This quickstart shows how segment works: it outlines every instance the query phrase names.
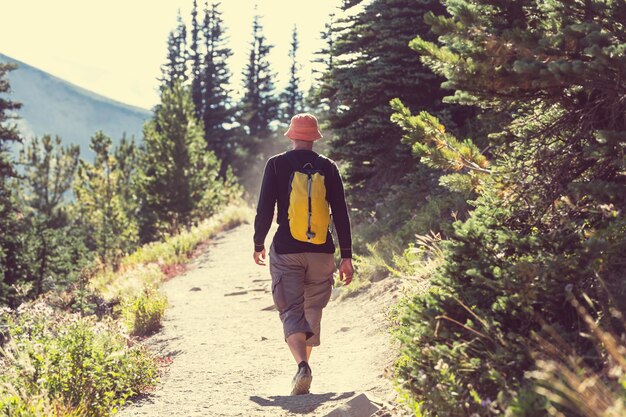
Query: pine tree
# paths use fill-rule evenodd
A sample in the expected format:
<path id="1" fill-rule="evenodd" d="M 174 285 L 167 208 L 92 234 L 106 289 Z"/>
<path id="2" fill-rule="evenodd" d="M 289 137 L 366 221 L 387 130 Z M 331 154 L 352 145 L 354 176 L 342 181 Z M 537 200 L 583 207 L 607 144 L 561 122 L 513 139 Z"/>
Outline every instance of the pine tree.
<path id="1" fill-rule="evenodd" d="M 328 21 L 324 25 L 324 30 L 320 32 L 320 38 L 324 43 L 324 47 L 315 53 L 316 57 L 312 62 L 314 66 L 313 72 L 318 79 L 326 74 L 330 74 L 334 67 L 336 33 L 335 22 L 336 20 L 334 12 L 329 15 Z"/>
<path id="2" fill-rule="evenodd" d="M 27 143 L 20 153 L 20 163 L 24 168 L 23 176 L 28 187 L 22 195 L 26 204 L 42 217 L 53 221 L 59 214 L 65 193 L 70 189 L 79 158 L 79 149 L 77 145 L 62 146 L 61 138 L 57 136 L 53 139 L 50 135 L 45 135 L 40 139 L 35 137 Z"/>
<path id="3" fill-rule="evenodd" d="M 14 112 L 21 108 L 21 104 L 12 101 L 8 99 L 2 99 L 0 102 L 0 179 L 4 180 L 9 177 L 14 175 L 13 165 L 10 159 L 9 150 L 9 146 L 13 143 L 21 141 L 16 124 L 10 124 L 11 121 L 15 119 Z M 11 92 L 9 82 L 5 78 L 8 72 L 18 68 L 14 65 L 10 64 L 0 63 L 0 94 L 7 94 Z"/>
<path id="4" fill-rule="evenodd" d="M 136 193 L 136 185 L 135 183 L 137 171 L 137 165 L 139 161 L 139 150 L 133 138 L 128 139 L 124 134 L 120 141 L 113 151 L 113 156 L 119 175 L 117 187 L 120 198 L 120 207 L 127 217 L 137 223 L 137 230 L 139 226 L 136 217 L 138 209 L 138 203 Z"/>
<path id="5" fill-rule="evenodd" d="M 353 207 L 367 213 L 374 208 L 377 202 L 385 200 L 385 196 L 394 184 L 406 182 L 405 176 L 414 175 L 416 168 L 408 145 L 402 143 L 402 131 L 390 121 L 392 110 L 389 104 L 391 99 L 399 97 L 411 108 L 427 109 L 432 112 L 441 112 L 444 108 L 441 102 L 444 93 L 440 87 L 441 79 L 420 63 L 419 58 L 407 45 L 418 33 L 430 39 L 435 37 L 429 34 L 429 27 L 423 20 L 423 15 L 429 11 L 444 13 L 443 7 L 438 1 L 406 0 L 376 0 L 366 4 L 361 12 L 356 13 L 352 10 L 360 1 L 345 2 L 344 9 L 348 16 L 334 25 L 335 40 L 328 34 L 332 53 L 328 61 L 332 71 L 323 78 L 324 83 L 320 91 L 320 99 L 332 104 L 333 112 L 329 114 L 330 128 L 334 130 L 334 138 L 331 144 L 333 157 L 347 163 L 346 178 L 351 187 L 350 195 Z M 429 182 L 437 188 L 436 177 L 425 171 L 425 177 L 412 179 Z"/>
<path id="6" fill-rule="evenodd" d="M 626 67 L 626 9 L 623 2 L 600 1 L 547 1 L 445 0 L 450 16 L 430 14 L 425 16 L 440 42 L 417 38 L 410 44 L 430 67 L 446 78 L 445 84 L 455 90 L 449 101 L 481 107 L 485 113 L 500 116 L 500 122 L 489 127 L 491 166 L 481 179 L 471 218 L 457 224 L 444 253 L 445 262 L 432 280 L 430 293 L 413 299 L 403 321 L 403 357 L 397 373 L 401 384 L 423 413 L 449 416 L 477 414 L 542 416 L 555 415 L 584 415 L 580 399 L 599 398 L 582 386 L 572 386 L 568 374 L 584 373 L 573 362 L 582 362 L 602 374 L 587 375 L 583 385 L 602 380 L 613 364 L 607 364 L 606 347 L 626 332 L 622 319 L 626 311 L 626 287 L 624 283 L 624 254 L 626 250 L 626 183 L 624 179 L 626 136 L 626 80 L 621 75 Z M 461 141 L 446 133 L 443 126 L 427 113 L 412 116 L 396 102 L 399 114 L 394 117 L 407 129 L 407 138 L 427 161 L 444 169 L 474 170 L 481 160 L 470 140 Z M 558 370 L 552 383 L 527 378 L 539 358 Z M 611 402 L 588 402 L 595 412 L 607 414 Z M 600 341 L 588 335 L 603 328 L 609 331 Z M 451 382 L 440 390 L 441 377 Z M 528 341 L 543 340 L 537 347 Z"/>
<path id="7" fill-rule="evenodd" d="M 316 57 L 312 60 L 311 81 L 311 86 L 306 98 L 306 102 L 308 106 L 314 109 L 320 119 L 326 120 L 329 113 L 334 113 L 336 106 L 328 99 L 334 95 L 330 91 L 321 92 L 326 88 L 328 88 L 330 83 L 325 78 L 329 77 L 334 68 L 336 33 L 336 23 L 335 14 L 331 13 L 327 21 L 324 25 L 324 30 L 320 32 L 320 38 L 324 44 L 323 48 L 314 53 Z"/>
<path id="8" fill-rule="evenodd" d="M 162 74 L 161 83 L 161 90 L 172 88 L 173 84 L 179 81 L 184 83 L 188 80 L 187 67 L 187 28 L 183 21 L 179 10 L 177 19 L 178 23 L 177 28 L 169 33 L 168 40 L 167 62 L 161 67 Z"/>
<path id="9" fill-rule="evenodd" d="M 27 277 L 27 273 L 23 256 L 25 247 L 23 225 L 10 184 L 15 175 L 14 165 L 9 152 L 10 145 L 20 141 L 21 139 L 16 125 L 11 121 L 15 118 L 14 114 L 22 105 L 7 98 L 0 97 L 0 231 L 0 303 L 9 303 L 14 306 L 14 291 L 11 287 Z M 10 94 L 10 86 L 6 76 L 8 72 L 15 69 L 15 65 L 0 63 L 0 95 Z"/>
<path id="10" fill-rule="evenodd" d="M 220 3 L 214 3 L 211 8 L 206 7 L 204 21 L 202 29 L 204 34 L 206 51 L 203 78 L 203 106 L 200 120 L 203 122 L 205 139 L 208 147 L 221 160 L 220 173 L 221 178 L 226 178 L 228 167 L 234 163 L 236 148 L 234 132 L 231 127 L 234 123 L 235 111 L 232 107 L 230 100 L 230 72 L 226 61 L 232 56 L 232 50 L 228 48 L 224 25 L 219 9 Z"/>
<path id="11" fill-rule="evenodd" d="M 299 45 L 297 27 L 294 25 L 292 34 L 291 47 L 289 54 L 291 61 L 289 82 L 287 87 L 281 98 L 282 104 L 281 114 L 280 117 L 284 123 L 289 123 L 290 118 L 294 115 L 301 112 L 303 108 L 303 95 L 300 86 L 299 65 L 296 58 Z"/>
<path id="12" fill-rule="evenodd" d="M 77 228 L 73 226 L 66 209 L 65 197 L 72 184 L 78 163 L 79 149 L 77 145 L 62 146 L 58 136 L 53 140 L 50 135 L 45 135 L 40 139 L 34 138 L 21 150 L 20 157 L 23 180 L 19 182 L 19 194 L 29 231 L 28 252 L 32 256 L 30 269 L 34 282 L 34 297 L 54 287 L 62 287 L 76 279 L 77 274 L 87 257 L 86 251 L 78 232 Z"/>
<path id="13" fill-rule="evenodd" d="M 272 71 L 269 60 L 269 54 L 273 46 L 268 43 L 262 32 L 261 18 L 257 13 L 253 20 L 252 41 L 250 45 L 249 61 L 244 71 L 244 83 L 245 93 L 241 104 L 242 112 L 242 123 L 251 139 L 249 149 L 254 152 L 254 140 L 261 138 L 267 138 L 271 133 L 270 124 L 278 115 L 278 101 L 275 96 L 275 88 L 274 83 L 275 75 Z"/>
<path id="14" fill-rule="evenodd" d="M 98 132 L 92 137 L 90 147 L 95 152 L 95 158 L 93 163 L 80 160 L 73 188 L 75 197 L 75 205 L 74 212 L 81 224 L 85 225 L 85 229 L 89 236 L 88 247 L 97 252 L 99 260 L 104 267 L 111 266 L 115 267 L 117 262 L 125 254 L 136 248 L 138 241 L 138 227 L 134 214 L 127 211 L 128 205 L 124 200 L 124 195 L 127 191 L 128 180 L 125 176 L 129 171 L 125 160 L 118 160 L 112 147 L 112 140 L 102 132 Z"/>
<path id="15" fill-rule="evenodd" d="M 180 83 L 176 83 L 172 89 L 164 90 L 161 95 L 161 103 L 156 107 L 153 119 L 145 126 L 143 146 L 141 152 L 137 180 L 138 192 L 140 200 L 139 212 L 141 231 L 141 238 L 144 242 L 157 239 L 169 233 L 176 233 L 193 222 L 209 215 L 219 206 L 221 194 L 227 196 L 228 192 L 221 189 L 223 183 L 218 180 L 218 162 L 213 152 L 206 150 L 202 128 L 195 116 L 189 90 Z"/>
<path id="16" fill-rule="evenodd" d="M 192 95 L 192 99 L 195 109 L 196 118 L 200 119 L 202 117 L 203 103 L 203 96 L 202 67 L 204 59 L 200 50 L 200 45 L 201 41 L 200 37 L 201 33 L 201 29 L 198 20 L 198 15 L 197 0 L 194 0 L 191 15 L 192 20 L 191 41 L 189 55 L 189 59 L 191 62 L 191 78 L 192 82 L 191 86 Z"/>

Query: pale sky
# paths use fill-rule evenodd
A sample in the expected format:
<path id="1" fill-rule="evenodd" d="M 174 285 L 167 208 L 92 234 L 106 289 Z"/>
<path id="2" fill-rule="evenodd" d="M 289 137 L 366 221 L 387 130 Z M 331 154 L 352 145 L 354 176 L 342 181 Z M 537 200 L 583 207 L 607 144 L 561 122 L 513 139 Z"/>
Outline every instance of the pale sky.
<path id="1" fill-rule="evenodd" d="M 0 0 L 1 23 L 0 28 L 0 52 L 92 91 L 125 103 L 149 109 L 158 103 L 157 88 L 161 65 L 165 62 L 168 33 L 175 28 L 178 8 L 186 22 L 190 17 L 193 0 Z M 234 87 L 239 89 L 241 85 L 241 74 L 248 55 L 254 4 L 258 4 L 258 9 L 266 38 L 274 45 L 271 58 L 274 71 L 278 73 L 278 86 L 280 91 L 287 81 L 290 62 L 288 56 L 292 30 L 295 23 L 298 28 L 300 44 L 298 60 L 302 66 L 300 75 L 304 79 L 303 88 L 308 88 L 311 69 L 309 62 L 322 45 L 319 36 L 330 13 L 339 13 L 340 0 L 222 0 L 221 8 L 233 54 L 230 65 Z M 203 10 L 204 0 L 198 0 L 199 8 Z"/>

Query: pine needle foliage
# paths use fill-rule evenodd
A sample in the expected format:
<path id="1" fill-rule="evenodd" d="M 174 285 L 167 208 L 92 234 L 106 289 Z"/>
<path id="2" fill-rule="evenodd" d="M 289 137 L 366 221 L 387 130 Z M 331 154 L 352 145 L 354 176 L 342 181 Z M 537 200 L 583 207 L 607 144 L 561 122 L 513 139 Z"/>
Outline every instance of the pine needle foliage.
<path id="1" fill-rule="evenodd" d="M 73 216 L 83 225 L 88 247 L 96 253 L 101 264 L 105 266 L 115 266 L 122 256 L 135 248 L 138 243 L 138 225 L 134 213 L 134 207 L 128 205 L 124 198 L 124 192 L 128 185 L 128 174 L 121 168 L 135 165 L 131 163 L 124 163 L 121 154 L 116 157 L 112 143 L 112 139 L 101 132 L 97 132 L 92 138 L 90 146 L 96 155 L 93 162 L 81 160 L 78 166 L 73 188 L 75 198 L 73 210 Z M 124 156 L 134 158 L 133 153 Z"/>
<path id="2" fill-rule="evenodd" d="M 439 1 L 406 0 L 344 1 L 343 13 L 327 25 L 322 35 L 325 42 L 322 52 L 329 52 L 330 56 L 320 56 L 316 62 L 316 70 L 325 70 L 309 101 L 319 109 L 329 133 L 330 155 L 341 164 L 357 236 L 355 243 L 356 250 L 365 250 L 372 241 L 394 237 L 401 247 L 409 243 L 415 234 L 427 234 L 431 225 L 436 232 L 443 232 L 449 225 L 452 212 L 465 213 L 467 207 L 462 198 L 455 199 L 448 190 L 439 185 L 440 172 L 418 163 L 410 142 L 403 139 L 404 133 L 400 126 L 390 119 L 394 111 L 389 102 L 396 97 L 408 108 L 427 111 L 439 118 L 452 133 L 465 128 L 468 112 L 458 106 L 445 104 L 442 100 L 446 93 L 440 86 L 443 79 L 421 62 L 419 57 L 408 45 L 418 35 L 434 41 L 436 37 L 422 18 L 427 12 L 442 13 L 446 12 Z"/>
<path id="3" fill-rule="evenodd" d="M 228 168 L 232 166 L 236 158 L 237 145 L 234 127 L 235 121 L 235 109 L 231 101 L 230 79 L 231 75 L 227 63 L 232 54 L 232 50 L 227 46 L 227 38 L 221 11 L 219 9 L 219 3 L 214 3 L 210 8 L 206 7 L 202 28 L 205 44 L 204 65 L 198 84 L 202 85 L 201 103 L 194 102 L 200 114 L 199 119 L 203 121 L 204 134 L 208 149 L 214 152 L 220 161 L 220 176 L 227 180 Z"/>
<path id="4" fill-rule="evenodd" d="M 143 147 L 140 151 L 136 183 L 139 199 L 140 238 L 145 242 L 161 239 L 167 235 L 174 234 L 200 220 L 209 216 L 238 192 L 237 186 L 230 174 L 224 179 L 219 176 L 220 163 L 213 152 L 207 149 L 201 123 L 196 117 L 189 88 L 177 82 L 172 89 L 164 90 L 161 97 L 161 104 L 156 107 L 154 117 L 145 127 Z"/>
<path id="5" fill-rule="evenodd" d="M 279 117 L 283 123 L 288 123 L 292 116 L 303 111 L 303 94 L 300 87 L 301 78 L 299 74 L 300 66 L 297 60 L 297 55 L 299 47 L 298 32 L 295 24 L 292 33 L 292 37 L 290 45 L 289 56 L 291 61 L 289 69 L 290 76 L 287 87 L 281 96 L 281 101 Z"/>
<path id="6" fill-rule="evenodd" d="M 391 106 L 396 112 L 390 118 L 406 132 L 402 140 L 411 146 L 413 154 L 419 157 L 421 163 L 431 168 L 440 169 L 446 172 L 454 172 L 439 178 L 439 184 L 454 192 L 459 192 L 467 195 L 479 190 L 484 176 L 491 173 L 489 160 L 470 139 L 460 140 L 446 130 L 444 125 L 440 123 L 439 119 L 427 112 L 421 112 L 417 115 L 411 115 L 410 110 L 398 99 L 391 100 Z"/>
<path id="7" fill-rule="evenodd" d="M 345 177 L 351 188 L 351 207 L 370 211 L 377 201 L 381 201 L 391 185 L 400 182 L 404 176 L 414 170 L 415 165 L 409 147 L 402 142 L 402 130 L 389 120 L 393 111 L 389 105 L 391 99 L 400 98 L 408 107 L 426 109 L 431 112 L 443 111 L 441 100 L 445 93 L 440 88 L 441 79 L 421 63 L 419 57 L 408 47 L 408 43 L 418 34 L 434 40 L 422 16 L 429 11 L 440 13 L 444 11 L 439 1 L 391 0 L 378 0 L 370 2 L 344 2 L 344 17 L 334 22 L 331 33 L 326 34 L 327 48 L 332 55 L 324 64 L 330 71 L 322 80 L 318 101 L 327 103 L 332 110 L 328 116 L 329 125 L 334 134 L 330 142 L 332 156 L 346 164 Z"/>
<path id="8" fill-rule="evenodd" d="M 448 15 L 426 14 L 425 19 L 439 37 L 437 42 L 418 37 L 410 43 L 426 65 L 446 79 L 444 85 L 454 91 L 445 101 L 475 106 L 500 122 L 490 125 L 488 165 L 470 141 L 458 141 L 446 134 L 435 117 L 423 113 L 412 117 L 397 101 L 395 121 L 404 127 L 415 151 L 430 165 L 465 175 L 475 171 L 482 175 L 471 218 L 454 224 L 454 232 L 444 247 L 445 260 L 426 296 L 417 296 L 409 303 L 402 324 L 403 357 L 398 365 L 398 381 L 423 416 L 498 415 L 519 416 L 584 415 L 581 410 L 566 411 L 563 404 L 542 394 L 525 375 L 537 365 L 527 343 L 545 322 L 554 328 L 564 342 L 592 369 L 601 369 L 607 360 L 596 341 L 585 336 L 586 331 L 575 308 L 568 303 L 568 297 L 588 298 L 590 318 L 618 338 L 626 332 L 622 321 L 615 319 L 626 312 L 623 255 L 626 251 L 626 178 L 626 81 L 621 75 L 626 67 L 626 4 L 609 0 L 571 1 L 546 1 L 444 0 Z"/>
<path id="9" fill-rule="evenodd" d="M 269 61 L 269 54 L 273 46 L 267 40 L 264 34 L 260 15 L 255 14 L 252 26 L 252 40 L 250 44 L 249 60 L 243 72 L 244 80 L 244 96 L 241 103 L 241 120 L 249 137 L 247 142 L 244 146 L 251 151 L 255 151 L 255 142 L 260 138 L 266 138 L 271 134 L 270 124 L 278 114 L 278 101 L 275 95 L 275 80 L 276 76 Z"/>
<path id="10" fill-rule="evenodd" d="M 45 135 L 40 138 L 32 138 L 20 152 L 20 163 L 23 177 L 17 184 L 21 210 L 28 227 L 28 253 L 31 258 L 30 274 L 34 283 L 32 296 L 39 296 L 45 291 L 55 288 L 62 288 L 75 281 L 80 270 L 88 256 L 81 233 L 82 229 L 72 221 L 67 202 L 67 194 L 73 183 L 79 160 L 79 150 L 77 145 L 62 146 L 61 138 Z"/>
<path id="11" fill-rule="evenodd" d="M 23 256 L 25 249 L 25 237 L 23 233 L 23 227 L 11 183 L 15 175 L 15 164 L 9 151 L 11 145 L 21 141 L 15 121 L 15 113 L 22 105 L 12 100 L 8 95 L 11 91 L 9 83 L 6 77 L 8 73 L 16 68 L 14 65 L 0 63 L 0 230 L 3 230 L 0 234 L 0 303 L 10 302 L 15 297 L 15 291 L 11 287 L 25 278 L 25 260 Z"/>
<path id="12" fill-rule="evenodd" d="M 177 19 L 177 27 L 169 33 L 167 44 L 168 46 L 166 63 L 161 67 L 162 77 L 159 79 L 161 83 L 160 88 L 161 91 L 172 88 L 177 82 L 184 83 L 189 79 L 188 68 L 187 33 L 187 27 L 183 21 L 179 9 Z M 192 70 L 197 71 L 196 66 Z M 194 54 L 193 59 L 197 58 Z"/>

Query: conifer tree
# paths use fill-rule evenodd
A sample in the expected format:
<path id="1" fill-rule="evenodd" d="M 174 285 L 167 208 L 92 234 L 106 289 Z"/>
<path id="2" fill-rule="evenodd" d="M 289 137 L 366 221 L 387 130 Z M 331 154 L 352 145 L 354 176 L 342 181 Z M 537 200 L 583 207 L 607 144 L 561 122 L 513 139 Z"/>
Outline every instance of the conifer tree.
<path id="1" fill-rule="evenodd" d="M 392 110 L 388 102 L 393 98 L 399 97 L 411 108 L 427 109 L 432 112 L 444 110 L 441 101 L 444 94 L 440 87 L 441 79 L 420 63 L 419 57 L 408 47 L 408 43 L 418 34 L 434 40 L 434 35 L 429 34 L 429 27 L 423 20 L 423 15 L 429 11 L 444 13 L 443 7 L 438 1 L 406 0 L 375 0 L 364 5 L 362 12 L 356 13 L 352 9 L 362 1 L 346 1 L 343 8 L 349 16 L 334 25 L 334 40 L 331 32 L 328 36 L 332 53 L 327 62 L 332 71 L 323 79 L 324 84 L 320 91 L 320 99 L 332 104 L 333 111 L 329 115 L 330 128 L 334 130 L 331 156 L 347 163 L 346 178 L 352 188 L 351 197 L 353 207 L 368 212 L 380 201 L 384 200 L 393 185 L 409 181 L 404 176 L 413 175 L 412 181 L 430 181 L 433 187 L 437 186 L 435 177 L 427 172 L 415 176 L 416 168 L 408 145 L 402 143 L 402 131 L 390 121 Z"/>
<path id="2" fill-rule="evenodd" d="M 3 181 L 14 174 L 13 165 L 9 153 L 10 145 L 21 141 L 16 124 L 11 124 L 11 120 L 15 120 L 14 112 L 21 108 L 21 104 L 4 98 L 0 102 L 0 178 Z M 8 72 L 16 69 L 16 65 L 0 63 L 0 94 L 7 94 L 11 92 L 9 83 L 6 77 Z"/>
<path id="3" fill-rule="evenodd" d="M 44 218 L 54 220 L 59 214 L 65 193 L 70 189 L 79 158 L 79 147 L 75 145 L 62 146 L 61 139 L 58 135 L 54 139 L 49 135 L 45 135 L 40 139 L 36 137 L 29 141 L 20 153 L 20 163 L 24 168 L 23 176 L 28 187 L 22 195 L 25 203 Z"/>
<path id="4" fill-rule="evenodd" d="M 23 180 L 19 182 L 19 194 L 29 230 L 28 251 L 31 256 L 31 274 L 34 281 L 33 295 L 37 296 L 50 289 L 72 282 L 87 256 L 82 237 L 69 217 L 64 200 L 66 193 L 71 187 L 79 160 L 79 149 L 77 145 L 62 146 L 58 136 L 53 140 L 50 135 L 45 135 L 40 139 L 34 138 L 21 151 L 20 158 L 23 174 Z"/>
<path id="5" fill-rule="evenodd" d="M 234 133 L 231 127 L 234 123 L 235 111 L 232 107 L 230 100 L 230 72 L 226 61 L 232 56 L 232 51 L 227 45 L 227 39 L 221 14 L 219 9 L 220 3 L 214 3 L 210 8 L 206 7 L 203 28 L 206 51 L 204 64 L 203 83 L 203 105 L 200 119 L 203 125 L 205 138 L 208 148 L 214 152 L 221 161 L 220 174 L 222 178 L 226 177 L 227 169 L 234 162 L 236 149 Z"/>
<path id="6" fill-rule="evenodd" d="M 14 303 L 14 292 L 11 286 L 26 278 L 26 269 L 23 257 L 25 246 L 22 224 L 10 183 L 15 174 L 14 165 L 9 152 L 11 145 L 21 140 L 17 127 L 12 121 L 15 117 L 15 113 L 22 105 L 7 98 L 0 96 L 0 231 L 0 303 Z M 15 69 L 15 65 L 0 63 L 0 95 L 5 95 L 10 93 L 10 86 L 6 76 L 8 72 Z"/>
<path id="7" fill-rule="evenodd" d="M 115 152 L 112 148 L 112 140 L 102 132 L 98 132 L 92 137 L 90 147 L 95 152 L 95 158 L 93 163 L 80 160 L 73 188 L 75 196 L 75 205 L 74 212 L 80 222 L 85 226 L 88 238 L 88 247 L 97 252 L 100 262 L 105 266 L 115 266 L 123 254 L 127 253 L 136 248 L 138 240 L 138 229 L 137 222 L 133 214 L 127 211 L 128 206 L 123 200 L 128 185 L 126 176 L 128 168 L 116 158 Z"/>
<path id="8" fill-rule="evenodd" d="M 242 114 L 241 119 L 251 140 L 247 147 L 254 152 L 254 140 L 261 138 L 266 138 L 271 134 L 270 124 L 276 117 L 278 113 L 278 100 L 276 99 L 274 82 L 275 76 L 270 65 L 269 54 L 274 45 L 269 44 L 263 34 L 263 29 L 260 21 L 261 17 L 257 13 L 253 20 L 252 41 L 250 45 L 249 61 L 244 70 L 244 95 L 241 105 Z"/>
<path id="9" fill-rule="evenodd" d="M 313 72 L 317 78 L 321 77 L 325 74 L 330 74 L 334 67 L 336 31 L 335 24 L 336 19 L 334 13 L 330 13 L 328 20 L 324 25 L 324 30 L 320 32 L 320 39 L 323 41 L 324 45 L 321 50 L 320 50 L 315 53 L 316 57 L 312 62 L 314 66 Z"/>
<path id="10" fill-rule="evenodd" d="M 177 20 L 178 22 L 177 28 L 169 33 L 168 40 L 167 62 L 161 68 L 162 73 L 161 84 L 161 90 L 172 88 L 173 84 L 179 81 L 184 83 L 188 80 L 187 67 L 187 28 L 181 17 L 179 9 Z"/>
<path id="11" fill-rule="evenodd" d="M 200 51 L 200 41 L 201 29 L 198 20 L 198 13 L 197 0 L 193 0 L 193 5 L 191 15 L 191 41 L 189 53 L 189 58 L 191 62 L 191 88 L 192 100 L 194 104 L 196 117 L 199 120 L 202 116 L 203 103 L 202 84 L 202 65 L 203 57 Z"/>
<path id="12" fill-rule="evenodd" d="M 116 165 L 116 167 L 119 172 L 118 186 L 120 197 L 120 205 L 123 212 L 137 223 L 138 230 L 138 222 L 136 218 L 138 209 L 138 203 L 136 193 L 136 185 L 135 183 L 137 171 L 137 165 L 139 161 L 139 151 L 133 136 L 130 140 L 124 134 L 120 141 L 113 151 L 113 155 Z"/>
<path id="13" fill-rule="evenodd" d="M 287 88 L 282 95 L 281 115 L 280 116 L 283 122 L 288 123 L 292 116 L 302 111 L 303 107 L 303 95 L 300 86 L 300 81 L 299 70 L 300 66 L 297 61 L 296 57 L 299 45 L 297 28 L 295 24 L 292 33 L 291 47 L 289 53 L 289 57 L 291 60 L 290 73 L 290 77 Z"/>
<path id="14" fill-rule="evenodd" d="M 334 67 L 335 51 L 335 39 L 337 35 L 335 25 L 336 21 L 334 13 L 330 13 L 328 20 L 324 25 L 324 30 L 320 32 L 320 38 L 324 44 L 323 48 L 314 53 L 316 57 L 312 60 L 311 81 L 311 86 L 306 98 L 307 105 L 314 108 L 319 118 L 326 119 L 329 112 L 335 112 L 336 106 L 328 99 L 334 95 L 329 91 L 322 92 L 325 88 L 329 88 L 330 84 L 325 78 L 330 76 Z"/>
<path id="15" fill-rule="evenodd" d="M 444 252 L 445 262 L 432 280 L 430 294 L 414 297 L 403 321 L 403 357 L 397 373 L 401 384 L 423 413 L 449 416 L 477 414 L 542 416 L 565 415 L 592 415 L 582 410 L 588 405 L 593 413 L 608 414 L 621 406 L 576 384 L 568 375 L 584 373 L 573 362 L 581 362 L 603 373 L 585 377 L 583 385 L 595 386 L 614 365 L 607 364 L 606 347 L 625 333 L 626 289 L 624 282 L 624 254 L 626 250 L 626 183 L 624 179 L 624 149 L 626 145 L 626 80 L 621 75 L 626 67 L 626 9 L 623 2 L 592 0 L 539 1 L 445 0 L 450 16 L 427 14 L 425 18 L 438 36 L 439 43 L 418 37 L 410 44 L 429 66 L 447 79 L 446 85 L 455 90 L 449 101 L 481 107 L 488 114 L 502 115 L 501 122 L 490 127 L 491 165 L 479 180 L 480 191 L 471 218 L 457 224 Z M 426 112 L 413 116 L 396 101 L 397 116 L 393 117 L 407 129 L 407 139 L 428 162 L 443 169 L 465 171 L 488 168 L 470 140 L 461 141 L 446 133 L 444 126 Z M 553 379 L 535 381 L 527 376 L 539 357 L 557 370 Z M 541 339 L 544 350 L 527 342 Z M 609 331 L 598 340 L 599 328 Z M 440 389 L 442 378 L 452 382 Z"/>
<path id="16" fill-rule="evenodd" d="M 139 212 L 142 242 L 158 239 L 168 233 L 174 233 L 189 225 L 194 221 L 210 215 L 222 202 L 220 195 L 228 195 L 221 188 L 223 183 L 218 178 L 218 162 L 213 152 L 206 149 L 202 128 L 195 116 L 189 89 L 177 82 L 172 89 L 164 90 L 161 95 L 161 103 L 156 107 L 153 120 L 146 124 L 137 177 L 138 192 L 140 200 Z"/>

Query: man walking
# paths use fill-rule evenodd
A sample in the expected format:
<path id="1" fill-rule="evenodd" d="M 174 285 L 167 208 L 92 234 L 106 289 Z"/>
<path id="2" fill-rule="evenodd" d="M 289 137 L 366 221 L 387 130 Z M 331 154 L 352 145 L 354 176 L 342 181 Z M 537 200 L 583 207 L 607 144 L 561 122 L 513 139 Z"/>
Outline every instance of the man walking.
<path id="1" fill-rule="evenodd" d="M 313 115 L 304 113 L 293 116 L 285 136 L 292 140 L 293 149 L 270 158 L 265 167 L 255 220 L 254 249 L 254 260 L 259 265 L 265 265 L 266 253 L 264 243 L 274 215 L 274 206 L 278 206 L 277 220 L 278 228 L 270 248 L 269 259 L 273 299 L 283 325 L 285 340 L 298 366 L 297 372 L 292 383 L 292 395 L 308 394 L 312 378 L 311 368 L 308 363 L 313 347 L 320 345 L 320 336 L 322 311 L 331 297 L 335 267 L 334 255 L 335 247 L 329 228 L 330 212 L 337 232 L 341 255 L 338 278 L 347 285 L 351 282 L 353 274 L 350 225 L 342 181 L 335 162 L 313 151 L 313 143 L 322 137 L 316 119 Z"/>

